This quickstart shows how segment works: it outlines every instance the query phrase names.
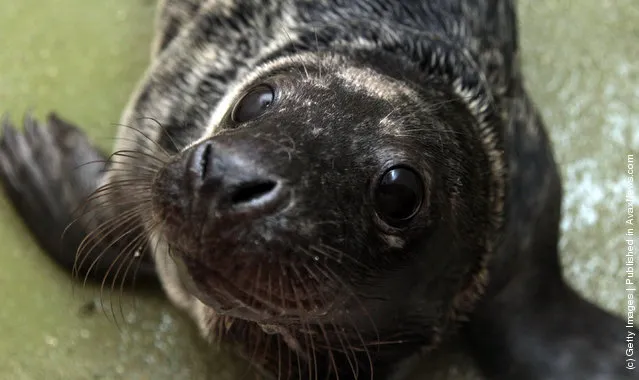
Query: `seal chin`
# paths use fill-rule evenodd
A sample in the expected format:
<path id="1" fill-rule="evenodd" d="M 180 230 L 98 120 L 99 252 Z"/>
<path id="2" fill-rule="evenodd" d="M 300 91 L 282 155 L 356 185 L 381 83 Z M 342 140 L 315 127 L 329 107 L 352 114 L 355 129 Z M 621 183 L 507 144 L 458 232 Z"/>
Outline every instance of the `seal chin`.
<path id="1" fill-rule="evenodd" d="M 326 289 L 315 288 L 314 291 L 299 291 L 299 289 L 309 290 L 308 285 L 304 288 L 298 283 L 289 279 L 286 272 L 278 271 L 273 267 L 269 268 L 265 265 L 254 267 L 243 267 L 237 271 L 243 277 L 230 278 L 219 271 L 188 259 L 184 256 L 178 257 L 172 256 L 182 283 L 186 290 L 203 303 L 211 308 L 218 314 L 264 324 L 287 324 L 303 321 L 320 321 L 329 316 L 332 303 L 326 303 L 327 294 Z"/>
<path id="2" fill-rule="evenodd" d="M 216 297 L 212 292 L 196 282 L 184 259 L 172 257 L 178 271 L 180 280 L 187 291 L 203 303 L 211 308 L 219 315 L 226 315 L 247 320 L 258 321 L 267 320 L 272 318 L 272 313 L 267 310 L 254 307 L 243 301 L 239 296 L 239 289 L 233 287 L 224 292 L 224 296 L 220 297 Z"/>

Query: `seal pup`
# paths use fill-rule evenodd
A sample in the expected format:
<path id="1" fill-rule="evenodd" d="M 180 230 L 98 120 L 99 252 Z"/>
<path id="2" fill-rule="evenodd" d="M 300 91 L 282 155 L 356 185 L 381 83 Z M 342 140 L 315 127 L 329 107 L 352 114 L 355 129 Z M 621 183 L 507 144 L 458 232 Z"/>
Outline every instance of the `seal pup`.
<path id="1" fill-rule="evenodd" d="M 26 116 L 22 133 L 5 121 L 0 147 L 0 177 L 9 198 L 47 254 L 76 273 L 116 283 L 131 276 L 160 280 L 170 300 L 191 315 L 207 339 L 242 343 L 244 354 L 266 373 L 282 379 L 384 379 L 394 377 L 407 358 L 436 349 L 441 341 L 456 332 L 461 333 L 488 379 L 615 379 L 634 378 L 622 365 L 627 331 L 622 321 L 586 301 L 563 282 L 557 251 L 562 187 L 544 125 L 524 86 L 518 59 L 517 21 L 513 2 L 503 0 L 357 1 L 206 1 L 168 0 L 160 3 L 153 61 L 123 114 L 114 155 L 108 157 L 93 146 L 77 127 L 53 114 L 43 124 Z"/>

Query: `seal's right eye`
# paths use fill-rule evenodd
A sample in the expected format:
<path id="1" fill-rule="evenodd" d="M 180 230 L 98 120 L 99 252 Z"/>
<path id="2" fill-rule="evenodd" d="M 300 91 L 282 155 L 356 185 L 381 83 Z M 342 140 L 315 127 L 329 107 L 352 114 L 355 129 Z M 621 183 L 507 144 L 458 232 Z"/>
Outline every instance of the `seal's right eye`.
<path id="1" fill-rule="evenodd" d="M 233 110 L 232 115 L 233 121 L 240 123 L 249 121 L 258 117 L 271 105 L 275 97 L 275 92 L 273 88 L 267 85 L 262 84 L 255 87 L 248 91 L 236 104 Z"/>
<path id="2" fill-rule="evenodd" d="M 416 215 L 420 208 L 423 201 L 424 193 L 424 187 L 420 176 L 413 169 L 403 166 L 395 166 L 387 170 L 380 178 L 374 191 L 374 200 L 376 211 L 380 218 L 390 225 L 396 227 L 400 227 Z"/>

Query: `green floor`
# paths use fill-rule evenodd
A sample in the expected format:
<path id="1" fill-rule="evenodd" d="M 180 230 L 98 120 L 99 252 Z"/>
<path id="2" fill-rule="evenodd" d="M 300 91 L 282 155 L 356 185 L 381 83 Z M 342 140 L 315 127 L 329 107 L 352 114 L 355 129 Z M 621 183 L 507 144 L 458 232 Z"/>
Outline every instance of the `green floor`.
<path id="1" fill-rule="evenodd" d="M 553 138 L 564 176 L 566 189 L 563 248 L 563 259 L 570 281 L 593 300 L 622 314 L 624 306 L 622 271 L 624 248 L 624 176 L 626 155 L 632 152 L 639 156 L 639 23 L 639 4 L 634 0 L 520 0 L 521 32 L 528 86 L 542 109 Z M 226 354 L 206 351 L 190 323 L 158 294 L 114 295 L 112 301 L 117 314 L 121 303 L 125 320 L 117 326 L 98 309 L 93 314 L 82 307 L 100 296 L 98 288 L 73 286 L 72 280 L 42 255 L 8 204 L 0 197 L 0 350 L 0 379 L 155 379 L 241 379 L 245 366 L 234 366 Z M 29 108 L 41 116 L 52 108 L 86 128 L 94 140 L 105 148 L 109 148 L 119 114 L 148 60 L 148 45 L 151 37 L 154 0 L 3 0 L 0 4 L 0 112 L 9 111 L 15 121 Z M 473 379 L 469 371 L 454 366 L 433 379 Z"/>

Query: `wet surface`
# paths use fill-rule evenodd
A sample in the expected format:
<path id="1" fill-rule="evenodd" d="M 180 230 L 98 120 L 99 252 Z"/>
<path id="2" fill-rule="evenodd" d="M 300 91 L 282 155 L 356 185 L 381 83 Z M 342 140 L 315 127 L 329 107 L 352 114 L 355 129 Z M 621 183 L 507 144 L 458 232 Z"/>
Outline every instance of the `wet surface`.
<path id="1" fill-rule="evenodd" d="M 570 282 L 590 299 L 621 315 L 624 309 L 623 274 L 625 202 L 627 188 L 624 181 L 627 154 L 639 154 L 639 72 L 637 42 L 639 38 L 639 4 L 634 0 L 584 0 L 580 1 L 520 0 L 521 34 L 527 84 L 541 108 L 552 137 L 565 182 L 562 258 Z M 44 257 L 6 201 L 0 197 L 0 332 L 0 379 L 226 379 L 241 378 L 245 367 L 230 359 L 227 353 L 205 348 L 190 322 L 167 302 L 160 292 L 146 291 L 134 294 L 104 293 L 102 309 L 99 287 L 73 285 L 68 276 Z M 10 111 L 15 121 L 30 107 L 40 116 L 53 109 L 84 127 L 97 144 L 109 150 L 120 113 L 148 60 L 155 4 L 148 0 L 104 0 L 96 3 L 79 0 L 24 0 L 0 2 L 0 112 Z M 469 379 L 475 376 L 461 365 L 441 370 L 437 379 Z"/>

